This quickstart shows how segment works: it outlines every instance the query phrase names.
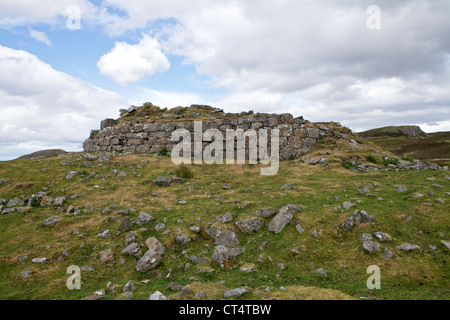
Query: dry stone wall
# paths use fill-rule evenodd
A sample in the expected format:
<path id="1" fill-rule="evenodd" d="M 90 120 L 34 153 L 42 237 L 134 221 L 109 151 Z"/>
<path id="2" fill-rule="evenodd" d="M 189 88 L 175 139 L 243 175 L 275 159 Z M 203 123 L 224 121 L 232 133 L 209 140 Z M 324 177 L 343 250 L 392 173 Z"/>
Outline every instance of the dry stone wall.
<path id="1" fill-rule="evenodd" d="M 101 122 L 100 130 L 92 130 L 90 136 L 83 144 L 84 152 L 102 152 L 106 151 L 148 153 L 157 153 L 164 149 L 170 152 L 179 141 L 171 141 L 172 132 L 177 129 L 186 129 L 193 134 L 194 130 L 194 121 L 202 121 L 203 132 L 209 129 L 217 129 L 221 131 L 225 140 L 227 129 L 244 129 L 242 130 L 255 129 L 257 133 L 259 129 L 268 129 L 270 138 L 270 129 L 279 129 L 279 150 L 281 159 L 287 159 L 293 156 L 298 157 L 312 149 L 315 144 L 331 134 L 342 134 L 323 124 L 313 124 L 300 117 L 295 118 L 290 114 L 254 114 L 250 113 L 232 114 L 227 113 L 213 119 L 181 119 L 160 121 L 140 120 L 106 119 Z M 203 147 L 207 146 L 210 142 L 204 140 Z"/>

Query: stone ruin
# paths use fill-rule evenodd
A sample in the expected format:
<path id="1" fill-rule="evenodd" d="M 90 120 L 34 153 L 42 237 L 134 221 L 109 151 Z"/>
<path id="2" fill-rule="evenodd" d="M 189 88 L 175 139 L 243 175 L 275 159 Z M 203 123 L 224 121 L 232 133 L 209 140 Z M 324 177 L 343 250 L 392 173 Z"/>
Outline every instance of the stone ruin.
<path id="1" fill-rule="evenodd" d="M 92 130 L 89 137 L 83 144 L 84 152 L 121 152 L 144 153 L 158 153 L 165 149 L 169 153 L 178 142 L 171 140 L 172 131 L 183 128 L 193 133 L 194 121 L 202 121 L 203 132 L 209 129 L 219 129 L 225 138 L 227 129 L 241 129 L 245 130 L 252 129 L 279 129 L 279 154 L 281 159 L 297 158 L 309 151 L 319 142 L 328 136 L 333 135 L 342 137 L 351 131 L 347 128 L 343 127 L 338 123 L 312 123 L 300 117 L 294 118 L 290 113 L 276 114 L 258 113 L 254 114 L 253 111 L 237 113 L 224 113 L 223 110 L 208 106 L 194 105 L 186 108 L 180 107 L 168 110 L 157 107 L 150 103 L 146 103 L 141 107 L 132 106 L 127 110 L 121 109 L 119 119 L 106 119 L 101 121 L 100 130 Z M 204 141 L 203 148 L 211 142 Z"/>

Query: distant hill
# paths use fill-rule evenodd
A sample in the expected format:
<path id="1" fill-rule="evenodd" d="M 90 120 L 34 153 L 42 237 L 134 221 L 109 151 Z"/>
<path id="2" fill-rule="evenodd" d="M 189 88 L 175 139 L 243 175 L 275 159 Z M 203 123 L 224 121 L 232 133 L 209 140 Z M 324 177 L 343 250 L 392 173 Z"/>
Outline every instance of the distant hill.
<path id="1" fill-rule="evenodd" d="M 422 138 L 428 135 L 418 126 L 388 126 L 386 127 L 379 128 L 368 130 L 369 131 L 360 132 L 359 135 L 364 138 L 367 137 L 392 136 L 396 137 L 403 136 L 410 138 Z"/>
<path id="2" fill-rule="evenodd" d="M 389 151 L 401 156 L 408 156 L 426 162 L 435 162 L 441 165 L 450 165 L 450 132 L 446 132 L 426 133 L 421 130 L 419 126 L 392 126 L 388 127 L 378 128 L 358 133 L 358 135 L 368 141 L 372 142 Z"/>

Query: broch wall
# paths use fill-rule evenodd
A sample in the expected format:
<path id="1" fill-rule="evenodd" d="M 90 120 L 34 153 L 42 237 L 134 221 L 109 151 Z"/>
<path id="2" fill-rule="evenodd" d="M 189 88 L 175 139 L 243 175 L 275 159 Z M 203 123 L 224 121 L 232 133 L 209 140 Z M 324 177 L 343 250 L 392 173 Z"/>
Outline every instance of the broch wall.
<path id="1" fill-rule="evenodd" d="M 280 129 L 279 143 L 280 159 L 287 159 L 293 156 L 298 157 L 312 149 L 315 144 L 331 134 L 342 136 L 341 132 L 336 131 L 332 128 L 340 125 L 335 123 L 325 124 L 314 124 L 299 117 L 295 118 L 290 114 L 265 114 L 249 112 L 243 112 L 239 114 L 224 113 L 219 109 L 204 106 L 214 111 L 205 117 L 193 112 L 189 114 L 185 112 L 179 115 L 161 112 L 158 117 L 134 117 L 139 114 L 139 108 L 133 107 L 127 110 L 121 110 L 121 116 L 118 120 L 108 119 L 101 121 L 100 130 L 92 130 L 90 136 L 83 144 L 84 152 L 99 152 L 106 151 L 148 153 L 157 153 L 164 149 L 170 152 L 179 141 L 171 141 L 172 132 L 177 129 L 186 129 L 193 133 L 194 127 L 194 121 L 202 121 L 203 131 L 210 129 L 219 129 L 226 138 L 226 129 L 244 129 L 242 130 L 255 129 L 258 133 L 258 129 Z M 211 142 L 204 141 L 203 148 Z"/>

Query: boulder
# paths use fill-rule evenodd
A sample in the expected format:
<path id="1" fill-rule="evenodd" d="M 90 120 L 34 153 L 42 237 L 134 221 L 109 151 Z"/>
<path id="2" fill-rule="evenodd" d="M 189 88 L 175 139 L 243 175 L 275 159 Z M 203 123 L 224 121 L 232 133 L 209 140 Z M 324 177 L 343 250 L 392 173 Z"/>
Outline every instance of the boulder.
<path id="1" fill-rule="evenodd" d="M 212 260 L 216 262 L 222 269 L 227 270 L 228 270 L 236 266 L 237 264 L 235 260 L 236 257 L 241 254 L 246 250 L 242 248 L 229 248 L 223 245 L 219 245 L 215 247 L 212 257 Z"/>
<path id="2" fill-rule="evenodd" d="M 291 221 L 295 212 L 299 212 L 303 211 L 303 207 L 302 207 L 298 205 L 288 204 L 280 209 L 278 214 L 274 217 L 270 223 L 269 222 L 268 230 L 273 232 L 277 234 L 282 231 L 285 226 Z"/>
<path id="3" fill-rule="evenodd" d="M 214 243 L 218 245 L 231 246 L 235 246 L 240 244 L 240 242 L 235 232 L 229 229 L 222 228 L 214 225 L 213 225 L 206 229 L 206 233 L 212 238 L 213 238 L 215 242 Z"/>
<path id="4" fill-rule="evenodd" d="M 152 181 L 152 182 L 158 186 L 169 186 L 171 182 L 171 178 L 169 177 L 158 177 Z"/>
<path id="5" fill-rule="evenodd" d="M 179 233 L 175 238 L 175 241 L 179 244 L 184 245 L 190 242 L 191 240 L 191 238 L 187 235 L 183 233 Z"/>
<path id="6" fill-rule="evenodd" d="M 136 266 L 136 270 L 143 273 L 147 272 L 155 268 L 161 264 L 162 260 L 162 256 L 157 251 L 153 249 L 150 249 L 141 257 Z"/>
<path id="7" fill-rule="evenodd" d="M 162 256 L 164 254 L 165 250 L 165 246 L 158 240 L 154 237 L 153 237 L 146 239 L 146 244 L 148 248 L 156 251 L 156 252 Z"/>
<path id="8" fill-rule="evenodd" d="M 407 252 L 414 251 L 422 251 L 420 247 L 417 245 L 406 243 L 404 243 L 396 247 L 398 250 L 402 250 Z"/>
<path id="9" fill-rule="evenodd" d="M 132 223 L 129 217 L 127 217 L 129 216 L 125 217 L 119 226 L 119 230 L 122 232 L 126 232 L 132 229 Z"/>
<path id="10" fill-rule="evenodd" d="M 149 214 L 145 212 L 141 211 L 143 212 L 140 212 L 137 218 L 134 222 L 136 224 L 140 226 L 144 225 L 148 223 L 153 220 L 153 217 Z"/>
<path id="11" fill-rule="evenodd" d="M 265 221 L 261 218 L 250 218 L 252 219 L 239 220 L 234 224 L 244 233 L 250 234 L 254 233 L 263 227 Z"/>

